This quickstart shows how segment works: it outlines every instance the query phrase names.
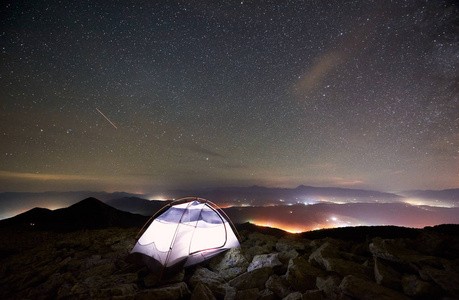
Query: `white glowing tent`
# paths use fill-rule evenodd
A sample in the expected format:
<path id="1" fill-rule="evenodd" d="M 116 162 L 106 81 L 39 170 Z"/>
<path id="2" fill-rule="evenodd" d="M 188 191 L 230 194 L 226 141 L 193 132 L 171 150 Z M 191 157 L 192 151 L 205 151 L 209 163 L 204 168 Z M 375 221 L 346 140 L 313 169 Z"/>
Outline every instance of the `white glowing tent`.
<path id="1" fill-rule="evenodd" d="M 153 220 L 145 231 L 137 241 L 130 254 L 139 258 L 152 269 L 162 268 L 162 270 L 167 268 L 192 266 L 212 257 L 228 249 L 240 246 L 234 227 L 225 214 L 214 204 L 207 200 L 200 198 L 184 198 L 170 203 L 157 212 L 152 218 Z"/>

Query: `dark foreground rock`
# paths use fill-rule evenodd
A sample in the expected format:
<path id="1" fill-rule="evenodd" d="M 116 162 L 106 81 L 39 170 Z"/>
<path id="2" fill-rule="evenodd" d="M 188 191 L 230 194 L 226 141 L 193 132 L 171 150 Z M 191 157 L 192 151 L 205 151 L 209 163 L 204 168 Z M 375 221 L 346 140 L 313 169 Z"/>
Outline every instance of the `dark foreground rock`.
<path id="1" fill-rule="evenodd" d="M 0 251 L 3 255 L 0 260 L 0 299 L 226 299 L 418 299 L 459 299 L 459 253 L 458 224 L 445 227 L 429 228 L 422 230 L 389 228 L 392 236 L 387 233 L 375 237 L 375 232 L 383 232 L 385 228 L 379 227 L 373 231 L 371 227 L 363 228 L 340 230 L 342 237 L 331 234 L 334 238 L 314 232 L 315 239 L 276 231 L 261 230 L 245 225 L 241 231 L 241 247 L 223 253 L 207 262 L 161 279 L 159 274 L 151 272 L 145 267 L 129 263 L 125 260 L 133 244 L 138 228 L 114 228 L 78 231 L 66 233 L 39 231 L 0 231 Z M 353 229 L 360 237 L 351 239 Z"/>

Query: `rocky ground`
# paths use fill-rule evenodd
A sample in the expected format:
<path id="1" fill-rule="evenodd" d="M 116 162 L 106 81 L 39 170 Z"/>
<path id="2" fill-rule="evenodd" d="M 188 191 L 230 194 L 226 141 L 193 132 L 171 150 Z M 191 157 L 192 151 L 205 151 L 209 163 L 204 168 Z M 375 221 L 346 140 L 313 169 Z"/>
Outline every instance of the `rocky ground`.
<path id="1" fill-rule="evenodd" d="M 13 232 L 9 230 L 0 232 L 2 243 L 0 247 L 0 299 L 228 299 L 445 299 L 459 299 L 459 244 L 456 225 L 446 230 L 413 230 L 411 235 L 388 237 L 373 237 L 368 233 L 364 239 L 352 238 L 352 228 L 347 230 L 344 240 L 326 232 L 311 239 L 304 235 L 294 235 L 278 231 L 260 230 L 253 226 L 240 227 L 241 248 L 235 248 L 223 253 L 206 263 L 186 270 L 159 281 L 158 274 L 150 272 L 147 268 L 129 263 L 125 260 L 133 244 L 138 228 L 113 228 L 60 233 L 37 231 Z"/>

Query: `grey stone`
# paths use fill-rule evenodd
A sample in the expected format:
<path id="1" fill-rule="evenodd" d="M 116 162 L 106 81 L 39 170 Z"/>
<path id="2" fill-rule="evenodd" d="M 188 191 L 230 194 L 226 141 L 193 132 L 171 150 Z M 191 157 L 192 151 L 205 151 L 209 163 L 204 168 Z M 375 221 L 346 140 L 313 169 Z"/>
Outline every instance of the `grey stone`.
<path id="1" fill-rule="evenodd" d="M 200 282 L 199 282 L 193 291 L 191 295 L 191 299 L 189 300 L 216 300 L 215 296 L 213 295 L 211 290 L 204 284 Z"/>
<path id="2" fill-rule="evenodd" d="M 287 271 L 284 277 L 289 284 L 297 291 L 305 292 L 308 290 L 317 288 L 316 283 L 316 278 L 319 276 L 325 276 L 325 272 L 319 268 L 315 267 L 309 263 L 305 256 L 301 256 L 290 260 Z"/>
<path id="3" fill-rule="evenodd" d="M 225 290 L 224 300 L 235 300 L 237 296 L 237 289 L 228 285 L 226 285 Z"/>
<path id="4" fill-rule="evenodd" d="M 210 266 L 213 271 L 218 271 L 234 267 L 239 267 L 243 266 L 247 267 L 249 263 L 247 261 L 241 252 L 241 247 L 234 247 L 223 253 L 211 259 Z"/>
<path id="5" fill-rule="evenodd" d="M 339 258 L 339 251 L 337 245 L 333 244 L 329 241 L 326 241 L 317 249 L 310 254 L 309 258 L 309 262 L 318 266 L 319 266 L 324 269 L 327 269 L 329 262 L 328 263 L 329 258 Z"/>
<path id="6" fill-rule="evenodd" d="M 103 277 L 107 277 L 111 275 L 116 270 L 116 266 L 113 262 L 109 262 L 109 263 L 99 265 L 89 269 L 81 273 L 80 272 L 79 278 L 85 278 L 97 276 Z"/>
<path id="7" fill-rule="evenodd" d="M 217 273 L 226 280 L 229 280 L 247 271 L 247 268 L 249 264 L 245 257 L 241 252 L 241 247 L 235 247 L 217 256 L 210 261 L 210 266 L 211 270 Z"/>
<path id="8" fill-rule="evenodd" d="M 274 300 L 276 299 L 276 295 L 270 290 L 269 289 L 265 289 L 259 292 L 258 300 Z"/>
<path id="9" fill-rule="evenodd" d="M 244 273 L 233 279 L 228 282 L 229 285 L 241 290 L 256 288 L 260 290 L 264 289 L 266 282 L 273 273 L 272 268 L 266 267 L 256 269 L 252 271 Z"/>
<path id="10" fill-rule="evenodd" d="M 337 245 L 333 244 L 329 241 L 328 241 L 323 244 L 317 249 L 309 256 L 309 262 L 321 267 L 323 269 L 330 272 L 334 272 L 343 276 L 351 274 L 360 277 L 368 278 L 368 279 L 372 278 L 372 270 L 362 264 L 359 264 L 353 261 L 342 259 L 340 252 Z"/>
<path id="11" fill-rule="evenodd" d="M 324 300 L 325 298 L 323 292 L 320 290 L 309 290 L 302 294 L 302 300 Z"/>
<path id="12" fill-rule="evenodd" d="M 248 289 L 240 291 L 237 292 L 237 299 L 240 300 L 250 300 L 257 299 L 259 295 L 259 289 L 257 288 L 251 288 L 253 289 Z"/>
<path id="13" fill-rule="evenodd" d="M 376 283 L 392 289 L 399 290 L 401 289 L 401 274 L 392 268 L 389 264 L 385 264 L 380 258 L 375 258 L 374 273 Z"/>
<path id="14" fill-rule="evenodd" d="M 297 240 L 286 238 L 282 238 L 277 241 L 275 247 L 278 252 L 288 252 L 292 250 L 298 250 L 302 251 L 306 249 L 305 243 L 304 240 Z"/>
<path id="15" fill-rule="evenodd" d="M 282 265 L 278 258 L 278 253 L 271 253 L 269 254 L 256 255 L 250 264 L 247 269 L 247 271 L 251 271 L 259 268 L 266 267 L 274 268 Z"/>
<path id="16" fill-rule="evenodd" d="M 331 276 L 323 277 L 317 277 L 316 282 L 317 288 L 321 291 L 330 299 L 338 299 L 341 293 L 339 286 L 341 282 L 341 280 L 338 276 L 334 275 L 329 275 Z"/>
<path id="17" fill-rule="evenodd" d="M 200 283 L 204 284 L 216 295 L 220 295 L 224 296 L 226 293 L 226 282 L 221 276 L 214 272 L 213 272 L 206 268 L 198 267 L 194 273 L 189 280 L 189 285 L 194 289 Z"/>
<path id="18" fill-rule="evenodd" d="M 280 252 L 279 255 L 279 259 L 282 263 L 283 264 L 288 264 L 289 260 L 295 258 L 299 256 L 299 253 L 294 249 L 293 249 L 287 252 Z"/>
<path id="19" fill-rule="evenodd" d="M 285 284 L 283 279 L 276 274 L 274 274 L 270 276 L 265 285 L 267 289 L 268 289 L 274 293 L 277 297 L 282 298 L 286 297 L 290 292 L 288 288 Z"/>
<path id="20" fill-rule="evenodd" d="M 94 291 L 91 295 L 94 295 L 95 298 L 112 298 L 116 296 L 128 296 L 133 295 L 135 294 L 137 290 L 137 286 L 134 284 L 117 284 L 117 285 L 109 287 Z"/>
<path id="21" fill-rule="evenodd" d="M 339 287 L 343 293 L 354 298 L 361 300 L 372 300 L 376 299 L 381 300 L 391 300 L 395 299 L 404 300 L 410 299 L 403 294 L 395 291 L 388 288 L 383 287 L 373 282 L 361 279 L 352 275 L 347 275 L 349 276 L 344 277 Z"/>
<path id="22" fill-rule="evenodd" d="M 428 298 L 438 294 L 439 291 L 437 287 L 431 283 L 422 280 L 417 276 L 413 274 L 406 274 L 402 277 L 401 281 L 403 288 L 404 293 L 409 296 L 419 298 Z"/>
<path id="23" fill-rule="evenodd" d="M 427 276 L 444 290 L 448 292 L 452 296 L 459 298 L 459 275 L 457 270 L 441 270 L 431 267 L 426 266 L 422 270 Z"/>
<path id="24" fill-rule="evenodd" d="M 154 289 L 146 289 L 139 292 L 135 295 L 135 300 L 148 300 L 152 299 L 171 300 L 177 300 L 182 299 L 191 295 L 191 293 L 187 285 L 183 282 L 174 284 Z"/>
<path id="25" fill-rule="evenodd" d="M 290 293 L 290 294 L 283 298 L 281 299 L 284 300 L 302 300 L 302 295 L 301 293 L 297 291 L 297 292 Z"/>

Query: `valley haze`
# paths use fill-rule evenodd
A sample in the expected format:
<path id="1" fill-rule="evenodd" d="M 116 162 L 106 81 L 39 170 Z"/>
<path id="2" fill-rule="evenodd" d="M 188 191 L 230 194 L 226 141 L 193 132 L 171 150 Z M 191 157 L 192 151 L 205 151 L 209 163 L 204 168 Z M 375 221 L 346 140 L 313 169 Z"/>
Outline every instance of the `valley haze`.
<path id="1" fill-rule="evenodd" d="M 221 206 L 233 221 L 239 224 L 247 222 L 263 226 L 274 227 L 293 232 L 303 232 L 317 229 L 354 226 L 392 225 L 419 228 L 441 224 L 459 224 L 459 189 L 453 189 L 436 191 L 428 190 L 405 191 L 396 194 L 367 190 L 326 187 L 314 187 L 301 185 L 296 188 L 269 188 L 260 186 L 215 188 L 192 190 L 175 190 L 146 194 L 95 192 L 86 191 L 70 192 L 16 193 L 0 193 L 0 219 L 10 218 L 36 207 L 47 208 L 52 210 L 69 206 L 89 197 L 94 197 L 111 206 L 121 210 L 146 216 L 151 216 L 169 200 L 190 196 L 203 197 Z"/>

